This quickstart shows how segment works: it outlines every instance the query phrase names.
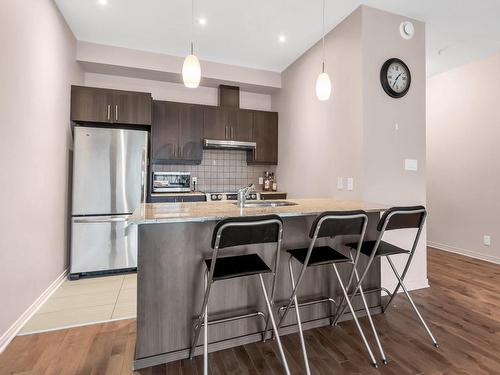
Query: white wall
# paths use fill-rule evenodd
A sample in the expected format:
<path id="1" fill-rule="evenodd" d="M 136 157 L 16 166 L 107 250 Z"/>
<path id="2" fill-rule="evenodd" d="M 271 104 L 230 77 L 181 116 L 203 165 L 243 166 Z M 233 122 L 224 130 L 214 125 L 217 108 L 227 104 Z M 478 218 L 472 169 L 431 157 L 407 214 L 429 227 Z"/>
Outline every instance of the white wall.
<path id="1" fill-rule="evenodd" d="M 150 92 L 155 100 L 161 100 L 211 105 L 218 106 L 218 89 L 213 87 L 207 87 L 201 86 L 196 89 L 192 89 L 186 88 L 183 84 L 152 80 L 116 76 L 112 75 L 92 73 L 85 73 L 85 86 L 109 88 L 137 91 Z M 244 108 L 260 110 L 270 110 L 271 106 L 271 96 L 268 94 L 263 94 L 240 91 L 240 107 Z"/>
<path id="2" fill-rule="evenodd" d="M 2 1 L 0 5 L 0 42 L 2 57 L 0 61 L 0 124 L 1 128 L 0 147 L 0 205 L 4 213 L 0 216 L 0 299 L 2 303 L 0 310 L 0 337 L 67 267 L 68 162 L 71 137 L 69 116 L 70 102 L 70 84 L 83 82 L 83 74 L 75 61 L 76 41 L 53 2 L 49 0 Z"/>
<path id="3" fill-rule="evenodd" d="M 428 227 L 429 245 L 490 261 L 500 263 L 500 227 L 498 217 L 500 206 L 500 151 L 499 147 L 500 131 L 500 112 L 498 88 L 500 84 L 500 53 L 492 56 L 434 76 L 427 81 L 427 136 L 428 178 L 427 191 L 430 213 Z M 492 247 L 483 246 L 483 235 L 490 235 L 492 239 Z"/>
<path id="4" fill-rule="evenodd" d="M 401 38 L 398 31 L 399 25 L 405 18 L 369 7 L 361 6 L 328 34 L 325 39 L 326 53 L 326 69 L 332 79 L 333 91 L 329 102 L 319 102 L 315 97 L 314 84 L 321 67 L 321 45 L 320 41 L 285 70 L 282 75 L 282 89 L 272 96 L 272 107 L 279 112 L 279 162 L 277 176 L 283 189 L 298 197 L 335 197 L 345 199 L 359 199 L 391 205 L 404 205 L 425 204 L 425 27 L 421 22 L 413 21 L 417 34 L 409 42 Z M 389 97 L 382 89 L 379 76 L 381 66 L 390 57 L 400 57 L 408 64 L 412 75 L 412 87 L 405 97 L 397 100 Z M 424 233 L 407 279 L 409 288 L 427 287 L 425 233 Z M 336 190 L 337 177 L 354 177 L 354 192 Z M 405 158 L 418 158 L 420 168 L 418 172 L 406 172 L 403 167 Z M 384 263 L 382 282 L 385 286 L 395 286 L 395 281 L 388 266 Z M 407 232 L 397 236 L 391 236 L 391 240 L 407 246 L 410 238 Z M 398 122 L 400 131 L 394 130 Z M 398 264 L 405 259 L 397 259 Z"/>

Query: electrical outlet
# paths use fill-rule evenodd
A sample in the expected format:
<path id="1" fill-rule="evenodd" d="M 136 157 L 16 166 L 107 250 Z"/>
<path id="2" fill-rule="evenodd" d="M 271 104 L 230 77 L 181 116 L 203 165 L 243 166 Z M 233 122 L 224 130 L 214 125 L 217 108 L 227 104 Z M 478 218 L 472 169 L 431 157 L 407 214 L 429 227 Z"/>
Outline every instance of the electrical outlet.
<path id="1" fill-rule="evenodd" d="M 338 177 L 337 184 L 337 189 L 339 190 L 343 190 L 343 177 Z"/>
<path id="2" fill-rule="evenodd" d="M 197 182 L 197 177 L 192 177 L 192 181 L 195 185 Z"/>
<path id="3" fill-rule="evenodd" d="M 491 246 L 491 236 L 489 235 L 484 235 L 483 238 L 483 244 L 486 246 Z"/>
<path id="4" fill-rule="evenodd" d="M 348 177 L 347 180 L 347 190 L 349 191 L 353 191 L 354 189 L 354 179 L 352 177 Z"/>
<path id="5" fill-rule="evenodd" d="M 397 122 L 395 125 L 395 130 L 398 131 L 399 129 L 399 125 Z"/>
<path id="6" fill-rule="evenodd" d="M 263 185 L 264 181 L 263 182 L 264 178 L 263 177 L 259 177 L 258 183 L 260 184 L 258 185 Z"/>

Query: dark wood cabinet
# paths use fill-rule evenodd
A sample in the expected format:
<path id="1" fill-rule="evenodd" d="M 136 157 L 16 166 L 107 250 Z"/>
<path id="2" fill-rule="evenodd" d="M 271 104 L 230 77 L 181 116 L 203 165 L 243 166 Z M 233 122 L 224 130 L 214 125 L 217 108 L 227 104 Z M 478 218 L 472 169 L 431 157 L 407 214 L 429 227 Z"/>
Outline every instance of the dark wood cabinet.
<path id="1" fill-rule="evenodd" d="M 153 163 L 160 164 L 200 164 L 203 155 L 202 148 L 203 124 L 203 108 L 197 105 L 160 101 L 153 101 L 153 118 L 151 132 L 151 156 Z"/>
<path id="2" fill-rule="evenodd" d="M 146 93 L 140 93 L 114 90 L 113 94 L 114 114 L 113 112 L 114 118 L 112 122 L 124 124 L 134 124 L 151 125 L 151 113 L 152 99 L 150 94 Z"/>
<path id="3" fill-rule="evenodd" d="M 245 141 L 252 141 L 253 111 L 249 110 L 242 110 L 230 108 L 212 107 L 205 107 L 204 112 L 204 126 L 203 137 L 207 139 L 222 140 Z"/>
<path id="4" fill-rule="evenodd" d="M 203 121 L 204 117 L 203 108 L 197 105 L 191 105 L 187 104 L 185 105 L 181 105 L 180 110 L 179 149 L 180 147 L 178 158 L 183 160 L 201 162 L 203 155 L 202 145 L 203 131 Z"/>
<path id="5" fill-rule="evenodd" d="M 170 195 L 152 194 L 150 198 L 148 203 L 169 203 L 190 202 L 202 202 L 206 201 L 205 195 L 199 194 L 184 194 L 180 193 L 175 195 Z"/>
<path id="6" fill-rule="evenodd" d="M 75 121 L 90 122 L 111 122 L 111 114 L 113 99 L 113 94 L 111 90 L 91 88 L 92 87 L 72 86 L 71 93 L 71 120 Z"/>
<path id="7" fill-rule="evenodd" d="M 151 107 L 152 101 L 151 94 L 147 93 L 134 92 L 79 86 L 72 86 L 71 95 L 71 120 L 77 122 L 115 123 L 120 124 L 145 125 L 151 125 Z"/>
<path id="8" fill-rule="evenodd" d="M 252 141 L 252 137 L 253 119 L 254 116 L 253 111 L 247 110 L 239 110 L 237 113 L 237 118 L 235 136 L 236 140 L 241 141 Z"/>
<path id="9" fill-rule="evenodd" d="M 207 139 L 223 140 L 227 139 L 227 125 L 225 125 L 224 112 L 220 108 L 214 107 L 204 107 L 204 114 L 203 137 Z"/>
<path id="10" fill-rule="evenodd" d="M 261 199 L 264 200 L 269 200 L 286 199 L 287 197 L 287 193 L 277 192 L 261 192 L 260 195 Z"/>
<path id="11" fill-rule="evenodd" d="M 247 164 L 278 164 L 278 114 L 274 112 L 253 111 L 252 140 L 257 144 L 256 149 L 247 153 Z"/>

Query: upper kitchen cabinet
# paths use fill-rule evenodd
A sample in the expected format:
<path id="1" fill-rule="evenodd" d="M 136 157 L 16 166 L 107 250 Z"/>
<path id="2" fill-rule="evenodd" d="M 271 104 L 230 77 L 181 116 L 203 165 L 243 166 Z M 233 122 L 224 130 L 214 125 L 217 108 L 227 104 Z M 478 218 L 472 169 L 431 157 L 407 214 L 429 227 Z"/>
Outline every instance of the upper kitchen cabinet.
<path id="1" fill-rule="evenodd" d="M 251 141 L 252 135 L 252 131 L 253 115 L 252 111 L 246 110 L 240 110 L 231 108 L 213 107 L 204 107 L 204 125 L 203 138 L 207 139 L 218 140 Z"/>
<path id="2" fill-rule="evenodd" d="M 203 134 L 203 138 L 207 139 L 222 140 L 227 139 L 228 133 L 228 129 L 227 124 L 225 120 L 225 116 L 226 112 L 219 108 L 215 107 L 204 107 L 204 115 Z"/>
<path id="3" fill-rule="evenodd" d="M 203 124 L 203 107 L 197 105 L 160 101 L 153 101 L 153 118 L 151 132 L 151 154 L 152 162 L 158 164 L 200 164 L 203 155 L 202 148 Z"/>
<path id="4" fill-rule="evenodd" d="M 113 123 L 130 124 L 151 125 L 152 119 L 151 110 L 152 112 L 152 101 L 151 94 L 145 93 L 122 91 L 113 90 L 113 96 L 114 114 Z"/>
<path id="5" fill-rule="evenodd" d="M 78 86 L 72 86 L 71 101 L 71 120 L 77 122 L 86 122 L 109 123 L 141 125 L 151 125 L 151 94 L 147 93 L 134 92 L 115 90 Z"/>
<path id="6" fill-rule="evenodd" d="M 256 144 L 256 149 L 247 153 L 247 164 L 278 164 L 278 113 L 274 112 L 253 111 L 252 139 Z"/>

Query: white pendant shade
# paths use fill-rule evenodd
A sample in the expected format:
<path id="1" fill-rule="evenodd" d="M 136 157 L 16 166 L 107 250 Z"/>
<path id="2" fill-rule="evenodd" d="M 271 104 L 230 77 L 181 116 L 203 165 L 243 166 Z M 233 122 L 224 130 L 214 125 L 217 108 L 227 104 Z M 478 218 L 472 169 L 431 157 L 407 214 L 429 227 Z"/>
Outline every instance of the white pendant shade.
<path id="1" fill-rule="evenodd" d="M 316 81 L 316 93 L 318 100 L 323 101 L 327 100 L 330 98 L 331 92 L 331 84 L 330 79 L 327 73 L 325 72 L 321 72 L 323 73 L 320 73 Z"/>
<path id="2" fill-rule="evenodd" d="M 198 59 L 194 54 L 189 54 L 185 59 L 183 64 L 182 73 L 183 81 L 185 86 L 189 88 L 198 88 L 201 78 L 201 70 L 200 63 Z"/>

